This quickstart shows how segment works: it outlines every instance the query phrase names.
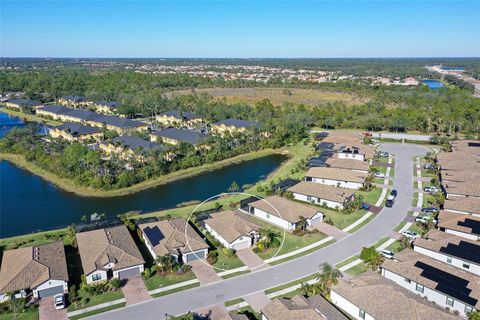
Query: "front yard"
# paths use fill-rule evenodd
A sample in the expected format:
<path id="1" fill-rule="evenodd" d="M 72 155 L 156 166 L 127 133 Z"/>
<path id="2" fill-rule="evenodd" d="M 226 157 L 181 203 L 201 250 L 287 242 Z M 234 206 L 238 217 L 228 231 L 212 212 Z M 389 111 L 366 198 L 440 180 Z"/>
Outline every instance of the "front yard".
<path id="1" fill-rule="evenodd" d="M 123 298 L 124 296 L 120 288 L 115 291 L 111 291 L 96 295 L 90 294 L 83 289 L 79 289 L 78 294 L 77 303 L 69 305 L 67 309 L 69 311 L 73 311 L 79 309 L 81 309 L 95 305 L 111 301 Z"/>
<path id="2" fill-rule="evenodd" d="M 191 271 L 190 271 L 180 275 L 174 274 L 168 274 L 164 276 L 159 276 L 161 275 L 156 274 L 145 280 L 145 284 L 148 290 L 153 290 L 159 288 L 166 287 L 174 284 L 179 283 L 190 280 L 195 279 L 195 274 Z"/>
<path id="3" fill-rule="evenodd" d="M 33 311 L 29 311 L 23 312 L 19 314 L 7 313 L 2 314 L 1 319 L 4 320 L 15 320 L 19 319 L 24 320 L 38 320 L 39 318 L 39 314 L 37 310 Z"/>

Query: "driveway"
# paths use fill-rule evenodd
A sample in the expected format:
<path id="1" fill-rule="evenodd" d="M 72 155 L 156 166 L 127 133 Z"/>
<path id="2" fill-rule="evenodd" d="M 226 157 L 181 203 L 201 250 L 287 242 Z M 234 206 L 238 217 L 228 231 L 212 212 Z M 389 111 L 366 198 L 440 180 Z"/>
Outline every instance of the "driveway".
<path id="1" fill-rule="evenodd" d="M 367 224 L 357 231 L 341 239 L 330 245 L 308 254 L 287 262 L 224 280 L 213 285 L 201 286 L 179 292 L 148 301 L 139 305 L 134 305 L 93 316 L 92 319 L 113 319 L 117 320 L 142 319 L 158 319 L 159 315 L 165 313 L 178 315 L 193 310 L 245 296 L 298 279 L 319 271 L 319 265 L 325 262 L 334 265 L 360 252 L 363 247 L 371 246 L 380 239 L 386 236 L 402 222 L 411 206 L 413 191 L 413 157 L 425 154 L 429 149 L 421 145 L 405 144 L 381 144 L 380 149 L 396 155 L 394 183 L 393 188 L 399 190 L 395 205 L 391 208 L 384 208 Z"/>
<path id="2" fill-rule="evenodd" d="M 333 226 L 323 222 L 321 222 L 313 225 L 309 228 L 313 228 L 323 233 L 334 238 L 334 239 L 338 240 L 347 236 L 349 233 L 343 231 Z"/>
<path id="3" fill-rule="evenodd" d="M 67 311 L 66 309 L 58 310 L 57 311 L 54 307 L 53 297 L 48 297 L 40 300 L 39 307 L 39 320 L 66 320 L 67 318 L 67 314 L 66 316 Z"/>
<path id="4" fill-rule="evenodd" d="M 265 262 L 253 252 L 251 248 L 245 248 L 247 249 L 238 250 L 236 253 L 237 257 L 249 268 L 252 269 L 256 269 L 261 266 L 266 266 Z"/>
<path id="5" fill-rule="evenodd" d="M 213 267 L 208 264 L 208 263 L 201 260 L 196 260 L 188 263 L 191 265 L 193 273 L 194 273 L 196 277 L 199 281 L 201 285 L 219 281 L 222 280 L 218 275 Z"/>
<path id="6" fill-rule="evenodd" d="M 259 312 L 267 305 L 272 301 L 267 297 L 263 291 L 261 291 L 243 297 L 243 298 L 250 306 L 254 311 Z"/>
<path id="7" fill-rule="evenodd" d="M 141 302 L 146 301 L 151 299 L 145 286 L 144 280 L 140 277 L 135 277 L 128 280 L 124 286 L 122 287 L 122 291 L 126 300 L 126 305 L 132 305 Z"/>
<path id="8" fill-rule="evenodd" d="M 223 304 L 216 304 L 218 305 L 214 305 L 207 307 L 203 308 L 194 312 L 202 319 L 216 320 L 220 320 L 231 319 L 230 315 L 226 309 Z"/>

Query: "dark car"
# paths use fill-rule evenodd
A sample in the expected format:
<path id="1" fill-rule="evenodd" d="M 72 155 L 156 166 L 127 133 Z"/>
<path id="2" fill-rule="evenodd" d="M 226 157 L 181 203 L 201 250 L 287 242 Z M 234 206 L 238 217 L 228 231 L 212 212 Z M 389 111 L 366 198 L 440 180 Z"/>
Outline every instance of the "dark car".
<path id="1" fill-rule="evenodd" d="M 359 208 L 364 210 L 368 210 L 370 209 L 370 205 L 369 205 L 366 203 L 362 203 L 361 207 Z"/>
<path id="2" fill-rule="evenodd" d="M 433 207 L 424 207 L 426 208 L 422 208 L 421 211 L 421 212 L 426 213 L 437 213 L 438 211 L 438 209 Z"/>
<path id="3" fill-rule="evenodd" d="M 397 195 L 397 190 L 395 189 L 393 189 L 390 194 L 391 195 L 394 197 L 398 196 Z"/>

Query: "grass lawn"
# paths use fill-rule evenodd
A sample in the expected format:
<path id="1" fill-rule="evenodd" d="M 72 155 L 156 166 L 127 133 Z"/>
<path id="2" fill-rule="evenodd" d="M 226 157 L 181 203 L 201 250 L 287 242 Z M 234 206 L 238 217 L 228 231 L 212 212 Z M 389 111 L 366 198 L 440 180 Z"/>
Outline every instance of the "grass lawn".
<path id="1" fill-rule="evenodd" d="M 355 255 L 341 262 L 335 266 L 338 269 L 358 259 L 359 257 L 359 255 Z"/>
<path id="2" fill-rule="evenodd" d="M 78 292 L 78 300 L 77 304 L 71 304 L 66 310 L 71 311 L 88 307 L 106 302 L 123 298 L 124 296 L 121 290 L 105 292 L 105 293 L 97 295 L 91 295 L 81 289 Z M 90 299 L 87 303 L 83 304 L 80 300 L 86 297 Z"/>
<path id="3" fill-rule="evenodd" d="M 41 232 L 25 235 L 12 237 L 8 238 L 0 239 L 0 246 L 10 247 L 11 245 L 12 248 L 17 247 L 36 246 L 45 244 L 53 242 L 62 239 L 66 234 L 67 229 L 65 228 L 63 229 L 59 229 L 51 231 Z"/>
<path id="4" fill-rule="evenodd" d="M 333 225 L 339 229 L 343 229 L 356 221 L 363 216 L 367 212 L 364 210 L 359 210 L 354 212 L 350 214 L 346 214 L 341 212 L 333 211 L 335 210 L 322 209 L 326 217 L 327 216 L 333 223 Z"/>
<path id="5" fill-rule="evenodd" d="M 415 223 L 409 228 L 409 230 L 418 234 L 421 235 L 423 234 L 423 230 Z"/>
<path id="6" fill-rule="evenodd" d="M 266 290 L 265 289 L 265 294 L 269 294 L 275 292 L 297 285 L 316 278 L 317 276 L 317 274 L 312 274 L 314 275 L 306 276 L 306 277 L 283 284 L 276 287 L 270 288 Z"/>
<path id="7" fill-rule="evenodd" d="M 111 306 L 107 307 L 92 311 L 84 313 L 80 315 L 69 317 L 70 320 L 82 319 L 83 318 L 95 315 L 101 313 L 120 308 L 124 307 L 127 304 L 125 303 L 121 303 Z"/>
<path id="8" fill-rule="evenodd" d="M 388 250 L 389 250 L 395 253 L 397 253 L 404 249 L 403 248 L 400 242 L 401 241 L 394 241 L 390 246 L 385 249 Z"/>
<path id="9" fill-rule="evenodd" d="M 197 282 L 189 285 L 165 291 L 152 295 L 153 298 L 157 298 L 163 296 L 164 296 L 178 292 L 196 287 L 200 286 L 200 283 Z"/>
<path id="10" fill-rule="evenodd" d="M 273 266 L 274 265 L 280 264 L 290 260 L 292 260 L 318 250 L 331 244 L 335 242 L 335 240 L 333 239 L 331 240 L 326 242 L 321 245 L 302 252 L 298 254 L 284 258 L 284 259 L 277 260 L 269 263 L 269 264 Z"/>
<path id="11" fill-rule="evenodd" d="M 362 262 L 345 271 L 347 273 L 352 276 L 356 276 L 365 272 L 370 268 L 365 264 Z"/>
<path id="12" fill-rule="evenodd" d="M 365 202 L 371 205 L 375 205 L 379 198 L 381 194 L 383 189 L 381 188 L 376 187 L 369 191 L 356 191 L 355 193 L 358 195 L 362 195 L 364 198 L 364 202 Z"/>
<path id="13" fill-rule="evenodd" d="M 248 273 L 252 272 L 249 270 L 244 270 L 246 271 L 241 271 L 225 275 L 221 277 L 221 278 L 225 280 L 226 279 L 232 278 L 234 277 Z"/>
<path id="14" fill-rule="evenodd" d="M 403 225 L 404 227 L 406 223 L 407 222 L 403 221 L 393 230 L 396 232 L 400 231 L 403 227 Z"/>
<path id="15" fill-rule="evenodd" d="M 374 214 L 373 214 L 369 216 L 369 217 L 359 224 L 352 229 L 347 232 L 352 233 L 353 233 L 360 229 L 367 224 L 373 219 L 374 219 L 376 215 Z"/>
<path id="16" fill-rule="evenodd" d="M 244 302 L 245 300 L 241 298 L 236 298 L 238 299 L 232 299 L 234 300 L 227 301 L 224 303 L 225 307 L 231 306 L 237 304 Z"/>
<path id="17" fill-rule="evenodd" d="M 4 320 L 11 320 L 15 319 L 24 320 L 35 320 L 39 319 L 39 315 L 38 310 L 34 310 L 36 311 L 30 311 L 24 312 L 15 316 L 13 313 L 5 313 L 1 315 L 1 319 Z"/>
<path id="18" fill-rule="evenodd" d="M 419 196 L 417 192 L 416 191 L 413 195 L 412 200 L 412 206 L 415 207 L 417 206 L 418 199 L 418 195 Z"/>
<path id="19" fill-rule="evenodd" d="M 216 263 L 215 262 L 214 267 L 219 268 L 214 270 L 218 272 L 224 271 L 220 269 L 227 269 L 225 270 L 233 269 L 244 266 L 244 264 L 239 258 L 235 256 L 229 257 L 222 252 L 221 248 L 217 248 L 216 252 L 218 253 L 218 259 Z M 204 233 L 204 234 L 209 241 L 211 243 L 215 243 L 216 241 L 209 233 L 205 232 Z"/>
<path id="20" fill-rule="evenodd" d="M 373 246 L 376 248 L 378 247 L 390 239 L 389 237 L 383 237 L 383 238 L 377 241 Z"/>
<path id="21" fill-rule="evenodd" d="M 191 271 L 181 275 L 173 274 L 168 274 L 164 276 L 160 276 L 156 274 L 151 277 L 145 281 L 146 286 L 148 290 L 151 290 L 163 287 L 165 287 L 182 282 L 190 280 L 195 279 L 195 274 Z"/>
<path id="22" fill-rule="evenodd" d="M 301 290 L 300 288 L 295 290 L 294 290 L 277 297 L 278 298 L 285 298 L 289 299 L 293 298 L 293 297 L 298 295 L 301 294 Z"/>

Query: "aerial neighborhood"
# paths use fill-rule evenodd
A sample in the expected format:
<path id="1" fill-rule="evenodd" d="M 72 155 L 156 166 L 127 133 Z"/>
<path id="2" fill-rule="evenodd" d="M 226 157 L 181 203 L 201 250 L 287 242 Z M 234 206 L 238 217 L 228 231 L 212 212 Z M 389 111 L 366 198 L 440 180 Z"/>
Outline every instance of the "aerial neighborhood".
<path id="1" fill-rule="evenodd" d="M 330 131 L 311 132 L 302 145 L 305 154 L 282 178 L 247 189 L 255 195 L 243 196 L 232 203 L 226 194 L 207 202 L 207 209 L 192 212 L 181 207 L 145 215 L 132 213 L 111 217 L 95 214 L 68 228 L 65 234 L 33 245 L 27 242 L 4 251 L 0 271 L 0 301 L 6 305 L 15 300 L 38 301 L 57 311 L 64 310 L 64 316 L 72 318 L 92 312 L 101 314 L 105 302 L 117 309 L 140 302 L 167 299 L 172 293 L 251 274 L 285 264 L 294 259 L 308 258 L 312 250 L 337 244 L 370 225 L 372 219 L 395 214 L 399 192 L 395 173 L 401 160 L 397 154 L 384 151 L 372 134 L 342 130 Z M 248 296 L 232 296 L 232 301 L 188 313 L 213 319 L 250 319 L 253 314 L 264 320 L 305 319 L 395 319 L 402 320 L 453 319 L 464 318 L 480 309 L 480 235 L 479 142 L 472 140 L 455 140 L 446 148 L 417 157 L 407 172 L 414 172 L 415 197 L 407 220 L 377 245 L 363 246 L 360 252 L 332 266 L 327 263 L 320 265 L 320 272 L 278 289 L 268 288 L 255 299 Z M 57 105 L 16 98 L 4 104 L 7 109 L 34 114 L 46 129 L 46 135 L 39 138 L 48 149 L 54 149 L 56 144 L 81 146 L 96 153 L 98 162 L 120 161 L 127 172 L 158 162 L 171 163 L 195 154 L 208 155 L 215 143 L 221 143 L 223 150 L 231 150 L 269 139 L 270 135 L 259 121 L 228 118 L 218 121 L 187 111 L 173 110 L 138 119 L 117 115 L 116 109 L 122 104 L 112 101 L 90 101 L 80 96 L 71 95 L 58 99 Z M 231 193 L 243 190 L 232 182 Z M 238 312 L 246 307 L 250 312 Z"/>

